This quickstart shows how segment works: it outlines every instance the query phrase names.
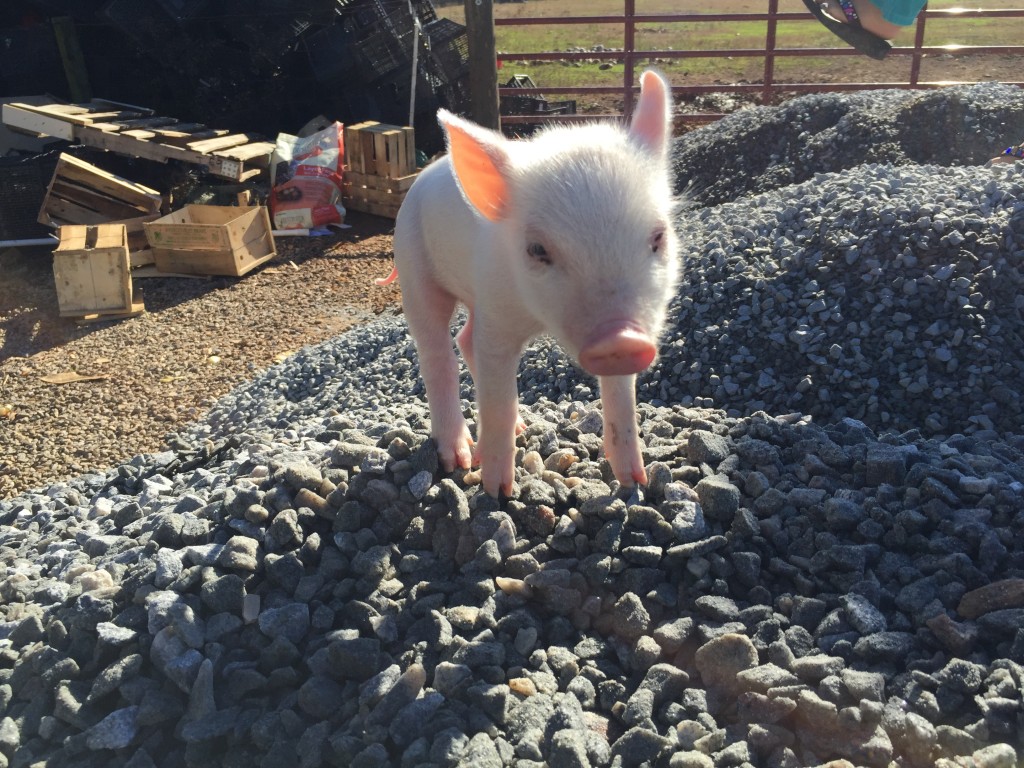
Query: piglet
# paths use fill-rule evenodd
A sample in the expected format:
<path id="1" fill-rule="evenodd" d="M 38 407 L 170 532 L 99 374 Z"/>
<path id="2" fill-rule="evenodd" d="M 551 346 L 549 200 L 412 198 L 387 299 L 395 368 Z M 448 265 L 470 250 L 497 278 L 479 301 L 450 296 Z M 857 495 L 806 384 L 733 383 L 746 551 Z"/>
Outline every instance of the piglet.
<path id="1" fill-rule="evenodd" d="M 512 493 L 516 434 L 524 427 L 518 416 L 517 367 L 526 342 L 543 333 L 553 336 L 584 370 L 598 377 L 603 406 L 605 454 L 618 481 L 627 486 L 647 483 L 635 413 L 635 374 L 651 365 L 679 270 L 678 243 L 670 221 L 674 207 L 667 156 L 671 125 L 671 92 L 662 77 L 648 70 L 641 77 L 641 96 L 628 130 L 615 123 L 552 127 L 525 141 L 513 141 L 441 109 L 437 116 L 447 136 L 448 154 L 422 170 L 398 213 L 394 236 L 395 270 L 380 285 L 401 277 L 405 315 L 417 348 L 441 464 L 449 471 L 480 461 L 483 489 L 493 496 Z M 458 367 L 449 330 L 457 302 L 468 308 L 468 320 L 456 338 L 476 386 L 478 423 L 476 451 L 460 405 Z"/>

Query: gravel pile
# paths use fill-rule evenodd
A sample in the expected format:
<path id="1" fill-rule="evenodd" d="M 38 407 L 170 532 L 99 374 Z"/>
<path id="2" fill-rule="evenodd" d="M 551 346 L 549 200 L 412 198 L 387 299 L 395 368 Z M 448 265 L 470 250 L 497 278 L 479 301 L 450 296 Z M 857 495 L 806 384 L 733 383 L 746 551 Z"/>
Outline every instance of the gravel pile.
<path id="1" fill-rule="evenodd" d="M 857 766 L 1015 766 L 1024 752 L 1024 441 L 1020 426 L 1020 202 L 1020 169 L 866 165 L 716 206 L 684 210 L 678 223 L 691 257 L 657 369 L 640 382 L 640 418 L 652 483 L 640 491 L 619 489 L 603 459 L 594 385 L 548 342 L 532 346 L 521 369 L 525 421 L 515 494 L 500 503 L 478 493 L 478 473 L 439 473 L 411 342 L 400 318 L 373 323 L 298 354 L 221 400 L 202 423 L 170 439 L 169 451 L 0 503 L 0 764 L 72 766 L 673 766 L 808 766 L 842 758 Z M 735 117 L 766 133 L 791 106 Z M 703 138 L 710 151 L 735 121 L 680 141 L 687 151 Z M 881 114 L 897 111 L 905 96 L 872 95 Z"/>
<path id="2" fill-rule="evenodd" d="M 680 222 L 691 253 L 679 298 L 670 311 L 674 320 L 661 368 L 644 377 L 650 398 L 740 410 L 800 411 L 828 421 L 853 416 L 875 429 L 911 430 L 937 436 L 978 431 L 1019 432 L 1024 419 L 1020 388 L 1024 375 L 1024 180 L 1019 165 L 954 168 L 868 165 L 720 206 L 693 211 Z"/>
<path id="3" fill-rule="evenodd" d="M 775 109 L 743 109 L 715 123 L 713 128 L 691 132 L 676 140 L 673 152 L 678 192 L 683 192 L 696 204 L 707 206 L 813 179 L 818 174 L 844 171 L 866 163 L 909 164 L 931 164 L 947 166 L 982 165 L 1009 146 L 1018 144 L 1024 119 L 1024 89 L 995 82 L 930 91 L 884 90 L 837 94 L 816 94 L 796 98 Z"/>

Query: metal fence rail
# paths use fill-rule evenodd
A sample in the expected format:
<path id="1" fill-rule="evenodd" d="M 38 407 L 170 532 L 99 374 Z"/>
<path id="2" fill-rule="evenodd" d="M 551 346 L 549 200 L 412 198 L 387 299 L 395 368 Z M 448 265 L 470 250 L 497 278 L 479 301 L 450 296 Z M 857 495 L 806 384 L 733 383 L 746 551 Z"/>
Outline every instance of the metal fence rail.
<path id="1" fill-rule="evenodd" d="M 779 0 L 768 0 L 767 12 L 760 13 L 714 13 L 636 14 L 636 0 L 624 0 L 624 11 L 622 15 L 495 18 L 494 26 L 602 24 L 621 24 L 623 28 L 623 51 L 551 52 L 505 52 L 498 55 L 500 61 L 603 60 L 624 63 L 623 84 L 614 86 L 520 88 L 500 87 L 498 91 L 501 96 L 584 94 L 617 94 L 622 96 L 624 115 L 631 115 L 638 88 L 634 85 L 637 63 L 649 58 L 676 59 L 728 57 L 764 59 L 763 75 L 760 83 L 673 85 L 673 94 L 697 94 L 714 92 L 755 93 L 766 104 L 773 103 L 783 94 L 891 88 L 927 89 L 952 85 L 950 81 L 932 82 L 920 80 L 921 62 L 925 56 L 941 55 L 1002 54 L 1024 56 L 1024 45 L 992 46 L 953 45 L 929 46 L 924 45 L 928 19 L 1024 18 L 1024 9 L 963 9 L 929 10 L 926 6 L 917 19 L 913 46 L 893 47 L 889 57 L 908 57 L 908 76 L 904 81 L 831 83 L 821 82 L 784 82 L 775 79 L 776 59 L 792 57 L 863 56 L 853 48 L 781 48 L 777 46 L 777 27 L 779 22 L 797 21 L 818 23 L 809 12 L 779 12 Z M 636 25 L 647 23 L 677 23 L 748 22 L 767 22 L 764 49 L 639 50 L 635 49 Z M 574 117 L 506 115 L 501 118 L 504 124 L 535 123 L 545 119 L 580 119 L 606 117 L 597 115 Z M 697 113 L 684 116 L 690 122 L 708 122 L 722 117 L 721 113 Z M 1023 81 L 1010 84 L 1024 86 Z"/>

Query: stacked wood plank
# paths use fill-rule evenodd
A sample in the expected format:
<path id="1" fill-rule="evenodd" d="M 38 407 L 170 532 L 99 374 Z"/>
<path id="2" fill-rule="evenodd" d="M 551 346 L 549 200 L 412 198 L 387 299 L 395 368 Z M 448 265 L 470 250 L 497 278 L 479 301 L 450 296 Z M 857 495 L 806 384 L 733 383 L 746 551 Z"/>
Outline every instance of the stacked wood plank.
<path id="1" fill-rule="evenodd" d="M 154 116 L 151 109 L 105 100 L 96 99 L 85 104 L 68 104 L 56 103 L 37 105 L 18 102 L 3 105 L 2 120 L 8 127 L 26 134 L 51 136 L 126 155 L 161 162 L 175 160 L 193 165 L 212 175 L 237 181 L 243 181 L 260 173 L 268 167 L 275 144 L 256 135 L 209 128 L 202 124 L 180 122 L 174 118 Z"/>
<path id="2" fill-rule="evenodd" d="M 369 121 L 345 127 L 346 166 L 343 181 L 343 202 L 346 208 L 389 218 L 395 218 L 408 190 L 417 177 L 415 142 L 413 129 Z"/>

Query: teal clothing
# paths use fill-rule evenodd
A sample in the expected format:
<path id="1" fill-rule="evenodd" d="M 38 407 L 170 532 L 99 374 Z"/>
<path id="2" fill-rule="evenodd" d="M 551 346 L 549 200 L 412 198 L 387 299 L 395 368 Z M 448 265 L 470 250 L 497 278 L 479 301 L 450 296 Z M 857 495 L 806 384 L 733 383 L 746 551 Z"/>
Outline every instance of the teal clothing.
<path id="1" fill-rule="evenodd" d="M 881 11 L 884 19 L 889 22 L 901 26 L 908 26 L 914 23 L 918 14 L 925 4 L 925 0 L 871 0 Z"/>

